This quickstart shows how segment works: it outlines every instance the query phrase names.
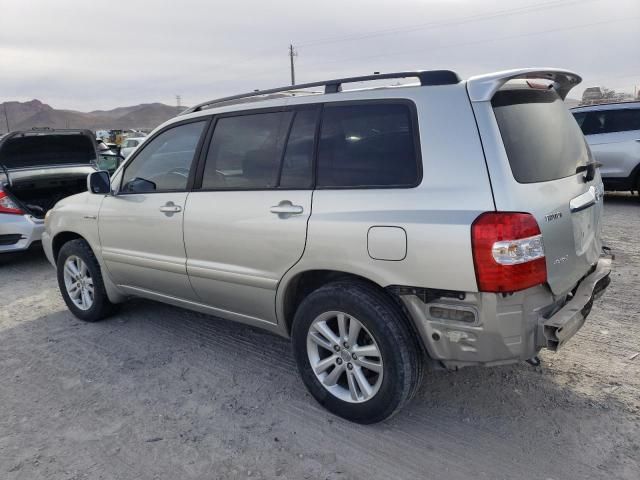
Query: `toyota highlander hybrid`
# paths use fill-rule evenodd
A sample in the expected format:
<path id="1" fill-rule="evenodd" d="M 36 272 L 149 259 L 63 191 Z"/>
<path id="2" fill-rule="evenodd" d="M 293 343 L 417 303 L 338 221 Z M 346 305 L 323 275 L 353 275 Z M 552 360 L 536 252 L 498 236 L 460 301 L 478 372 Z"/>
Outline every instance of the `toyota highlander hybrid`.
<path id="1" fill-rule="evenodd" d="M 158 127 L 110 177 L 105 171 L 89 175 L 87 192 L 62 199 L 47 215 L 43 242 L 47 257 L 57 269 L 59 287 L 69 309 L 80 319 L 96 322 L 129 297 L 144 297 L 263 328 L 289 338 L 302 380 L 314 397 L 330 411 L 358 423 L 372 423 L 388 418 L 414 395 L 427 364 L 449 368 L 501 365 L 531 359 L 543 348 L 556 350 L 575 334 L 609 283 L 610 262 L 601 245 L 602 179 L 582 133 L 562 100 L 582 78 L 567 70 L 530 68 L 493 73 L 462 80 L 452 71 L 413 71 L 340 79 L 256 92 L 205 102 Z M 380 88 L 380 81 L 416 78 L 413 84 Z M 376 80 L 377 87 L 346 91 L 344 85 Z"/>

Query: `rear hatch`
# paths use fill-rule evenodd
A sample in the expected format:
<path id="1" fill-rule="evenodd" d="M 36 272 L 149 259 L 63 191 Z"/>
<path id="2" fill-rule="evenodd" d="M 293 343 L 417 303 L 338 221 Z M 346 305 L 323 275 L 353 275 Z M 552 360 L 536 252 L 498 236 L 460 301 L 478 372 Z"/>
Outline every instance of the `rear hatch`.
<path id="1" fill-rule="evenodd" d="M 5 196 L 9 196 L 20 209 L 40 219 L 60 199 L 86 190 L 86 176 L 96 170 L 96 148 L 92 132 L 85 130 L 38 130 L 11 133 L 0 141 L 0 170 L 3 174 L 0 179 L 0 192 Z"/>
<path id="2" fill-rule="evenodd" d="M 490 170 L 497 210 L 530 212 L 537 221 L 543 236 L 548 283 L 553 293 L 560 295 L 572 289 L 597 263 L 602 247 L 600 238 L 603 188 L 601 179 L 581 131 L 558 93 L 547 85 L 531 89 L 531 82 L 508 85 L 497 91 L 491 100 L 491 104 L 512 177 L 500 179 L 500 174 Z"/>
<path id="3" fill-rule="evenodd" d="M 10 134 L 0 142 L 0 165 L 6 171 L 47 168 L 64 167 L 71 165 L 95 165 L 97 158 L 95 141 L 91 132 L 87 130 L 62 130 L 58 131 L 38 130 L 19 132 Z"/>

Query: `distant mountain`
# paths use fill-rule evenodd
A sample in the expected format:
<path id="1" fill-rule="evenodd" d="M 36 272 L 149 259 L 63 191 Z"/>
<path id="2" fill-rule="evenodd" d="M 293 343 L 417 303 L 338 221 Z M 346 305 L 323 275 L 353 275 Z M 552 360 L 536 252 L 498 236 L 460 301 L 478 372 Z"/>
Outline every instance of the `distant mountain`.
<path id="1" fill-rule="evenodd" d="M 160 103 L 143 104 L 134 106 L 116 108 L 112 110 L 98 110 L 90 112 L 81 112 L 70 110 L 58 110 L 35 99 L 27 102 L 19 102 L 11 101 L 0 104 L 0 132 L 6 131 L 6 124 L 4 116 L 5 108 L 9 122 L 10 130 L 21 130 L 36 127 L 65 128 L 85 128 L 93 130 L 106 129 L 152 129 L 167 120 L 177 115 L 177 108 Z"/>

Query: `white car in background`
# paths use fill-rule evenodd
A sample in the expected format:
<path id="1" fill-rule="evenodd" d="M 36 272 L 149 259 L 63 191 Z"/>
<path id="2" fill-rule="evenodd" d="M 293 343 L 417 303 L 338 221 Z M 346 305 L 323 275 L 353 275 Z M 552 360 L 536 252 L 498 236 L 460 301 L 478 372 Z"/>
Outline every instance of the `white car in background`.
<path id="1" fill-rule="evenodd" d="M 124 142 L 120 152 L 123 157 L 126 158 L 144 141 L 146 137 L 130 137 L 132 138 L 127 138 Z"/>
<path id="2" fill-rule="evenodd" d="M 600 171 L 606 190 L 631 191 L 636 191 L 640 193 L 640 102 L 622 102 L 620 103 L 600 104 L 575 108 L 571 110 L 588 143 L 596 161 L 602 164 Z"/>

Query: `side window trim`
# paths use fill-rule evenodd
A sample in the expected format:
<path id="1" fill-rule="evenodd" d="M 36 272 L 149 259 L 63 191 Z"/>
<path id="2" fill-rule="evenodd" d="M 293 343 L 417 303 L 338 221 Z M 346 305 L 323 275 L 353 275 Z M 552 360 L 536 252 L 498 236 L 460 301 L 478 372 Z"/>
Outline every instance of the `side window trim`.
<path id="1" fill-rule="evenodd" d="M 409 189 L 416 188 L 422 184 L 423 178 L 423 166 L 421 150 L 421 139 L 419 129 L 418 113 L 416 105 L 414 101 L 408 98 L 401 98 L 397 99 L 376 99 L 350 100 L 331 102 L 324 102 L 318 127 L 316 133 L 316 146 L 314 154 L 314 190 L 360 190 L 371 189 L 375 190 L 398 189 Z M 354 186 L 321 186 L 317 184 L 318 174 L 318 165 L 321 131 L 326 109 L 332 106 L 350 106 L 354 105 L 402 105 L 408 107 L 412 137 L 414 144 L 415 157 L 417 169 L 416 182 L 411 185 Z"/>
<path id="2" fill-rule="evenodd" d="M 278 168 L 278 172 L 276 181 L 276 185 L 274 189 L 279 189 L 281 182 L 282 174 L 284 165 L 284 161 L 287 151 L 289 145 L 289 141 L 291 134 L 298 112 L 299 111 L 293 109 L 286 135 L 285 136 L 283 148 L 280 156 Z"/>
<path id="3" fill-rule="evenodd" d="M 114 193 L 117 195 L 130 195 L 149 194 L 178 192 L 188 192 L 192 190 L 195 177 L 196 170 L 203 147 L 204 140 L 212 122 L 212 116 L 202 116 L 173 123 L 160 130 L 145 141 L 145 148 L 134 150 L 119 171 L 120 178 L 117 191 Z M 185 189 L 166 190 L 160 190 L 142 193 L 136 192 L 124 192 L 122 189 L 126 170 L 147 147 L 156 138 L 162 134 L 174 128 L 192 123 L 206 122 L 197 144 L 193 159 L 191 163 L 187 184 Z"/>
<path id="4" fill-rule="evenodd" d="M 211 192 L 248 191 L 300 190 L 312 190 L 316 188 L 316 169 L 320 127 L 322 115 L 323 103 L 307 104 L 264 108 L 227 112 L 220 114 L 214 114 L 208 127 L 205 133 L 201 151 L 198 159 L 194 181 L 191 191 Z M 204 171 L 208 153 L 218 121 L 223 118 L 234 117 L 248 115 L 256 115 L 266 113 L 275 113 L 278 112 L 292 112 L 293 114 L 288 127 L 283 150 L 281 155 L 277 180 L 277 185 L 274 187 L 262 188 L 243 188 L 239 189 L 221 188 L 203 188 Z M 288 143 L 294 124 L 298 112 L 311 109 L 316 111 L 316 125 L 312 158 L 312 177 L 311 187 L 307 188 L 280 188 L 284 157 L 285 157 Z"/>

